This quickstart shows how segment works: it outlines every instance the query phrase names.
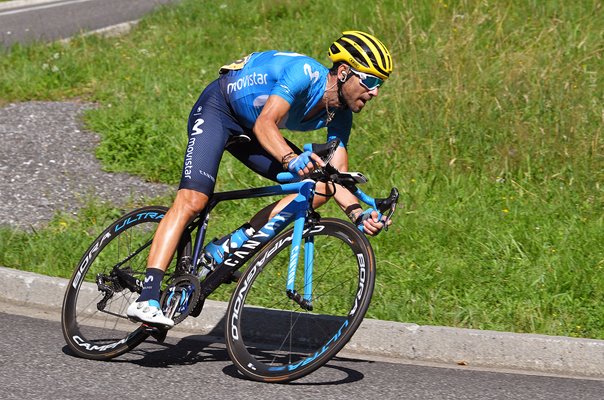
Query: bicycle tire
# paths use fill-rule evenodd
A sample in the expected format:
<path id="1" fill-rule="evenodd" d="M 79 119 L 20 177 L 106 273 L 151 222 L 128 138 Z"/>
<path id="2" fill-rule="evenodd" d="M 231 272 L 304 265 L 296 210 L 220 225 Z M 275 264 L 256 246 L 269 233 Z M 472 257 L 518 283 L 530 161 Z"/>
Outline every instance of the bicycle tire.
<path id="1" fill-rule="evenodd" d="M 355 226 L 342 220 L 327 218 L 321 220 L 303 234 L 304 238 L 312 236 L 315 244 L 312 298 L 312 311 L 307 311 L 286 295 L 286 283 L 292 234 L 292 229 L 283 232 L 267 243 L 249 264 L 246 271 L 240 279 L 228 305 L 225 340 L 229 356 L 239 371 L 252 380 L 267 382 L 286 382 L 301 378 L 321 367 L 340 351 L 352 337 L 362 321 L 369 306 L 375 282 L 375 257 L 369 241 Z M 297 290 L 302 294 L 303 278 L 303 268 L 299 268 L 295 283 Z M 300 260 L 304 260 L 301 249 Z"/>
<path id="2" fill-rule="evenodd" d="M 124 215 L 103 231 L 87 250 L 79 262 L 70 280 L 65 293 L 62 311 L 62 332 L 69 348 L 75 355 L 88 359 L 106 360 L 116 357 L 136 347 L 149 336 L 141 324 L 135 325 L 127 319 L 126 309 L 139 295 L 138 291 L 132 289 L 133 279 L 127 286 L 113 274 L 114 266 L 121 264 L 119 268 L 140 283 L 145 278 L 146 264 L 151 241 L 159 223 L 167 211 L 167 207 L 157 206 L 149 206 L 135 210 Z M 111 281 L 103 282 L 113 293 L 102 310 L 98 309 L 106 292 L 102 291 L 96 280 L 98 276 L 109 277 Z M 181 241 L 178 258 L 184 253 L 190 253 L 190 242 L 183 246 Z"/>

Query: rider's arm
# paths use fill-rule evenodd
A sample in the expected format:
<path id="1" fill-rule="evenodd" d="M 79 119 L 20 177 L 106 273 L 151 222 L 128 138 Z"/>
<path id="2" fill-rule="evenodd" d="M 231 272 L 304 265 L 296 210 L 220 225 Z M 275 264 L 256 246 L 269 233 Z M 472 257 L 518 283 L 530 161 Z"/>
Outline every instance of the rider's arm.
<path id="1" fill-rule="evenodd" d="M 363 211 L 356 196 L 342 186 L 338 185 L 334 198 L 339 206 L 349 217 L 353 224 Z M 343 172 L 348 172 L 348 157 L 346 147 L 338 147 L 331 160 L 330 163 L 340 171 Z M 372 212 L 371 217 L 366 219 L 363 223 L 365 233 L 371 235 L 375 235 L 380 232 L 383 227 L 383 223 L 378 218 L 377 212 Z"/>
<path id="2" fill-rule="evenodd" d="M 257 119 L 254 125 L 253 130 L 259 142 L 265 150 L 279 162 L 283 162 L 284 158 L 294 152 L 285 140 L 279 130 L 278 126 L 284 119 L 290 109 L 290 105 L 286 100 L 279 96 L 275 95 L 271 95 Z M 310 157 L 320 165 L 323 165 L 322 161 L 314 152 Z M 313 168 L 312 163 L 309 163 L 308 167 L 301 172 L 305 175 L 310 173 Z"/>

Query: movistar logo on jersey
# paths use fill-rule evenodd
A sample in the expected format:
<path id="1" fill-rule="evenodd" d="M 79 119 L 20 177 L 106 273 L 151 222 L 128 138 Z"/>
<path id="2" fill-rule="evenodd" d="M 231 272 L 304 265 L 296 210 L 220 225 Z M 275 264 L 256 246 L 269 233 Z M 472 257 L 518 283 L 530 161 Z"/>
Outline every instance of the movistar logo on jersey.
<path id="1" fill-rule="evenodd" d="M 251 86 L 258 85 L 267 84 L 267 73 L 264 74 L 254 73 L 242 77 L 235 81 L 228 84 L 227 87 L 227 95 L 232 93 Z"/>

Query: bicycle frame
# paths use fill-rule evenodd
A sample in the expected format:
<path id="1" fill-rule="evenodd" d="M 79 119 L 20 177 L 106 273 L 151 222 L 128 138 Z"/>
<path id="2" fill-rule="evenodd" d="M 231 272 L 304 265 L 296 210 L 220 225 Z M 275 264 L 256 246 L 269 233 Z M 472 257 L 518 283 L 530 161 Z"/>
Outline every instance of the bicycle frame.
<path id="1" fill-rule="evenodd" d="M 260 229 L 241 247 L 228 256 L 201 284 L 201 295 L 202 299 L 207 297 L 235 271 L 251 258 L 269 241 L 277 235 L 293 221 L 294 225 L 288 269 L 287 284 L 285 290 L 287 295 L 308 310 L 312 310 L 311 296 L 312 292 L 314 249 L 314 244 L 312 236 L 305 239 L 304 248 L 304 292 L 301 296 L 293 289 L 299 262 L 300 248 L 307 218 L 313 210 L 312 206 L 317 182 L 311 179 L 306 179 L 298 182 L 285 183 L 264 187 L 215 193 L 210 199 L 207 206 L 190 226 L 190 232 L 197 229 L 192 262 L 193 274 L 197 275 L 201 261 L 203 245 L 211 211 L 220 203 L 225 201 L 293 194 L 297 194 L 295 198 Z M 371 206 L 375 206 L 375 199 L 357 188 L 354 194 L 362 201 Z M 286 181 L 294 178 L 289 174 L 285 173 L 278 176 L 278 181 Z"/>
<path id="2" fill-rule="evenodd" d="M 327 161 L 339 143 L 335 141 L 325 145 L 311 145 L 326 162 L 303 180 L 285 171 L 277 176 L 277 185 L 214 193 L 209 199 L 207 206 L 188 224 L 179 239 L 174 266 L 163 282 L 159 302 L 163 312 L 177 324 L 189 316 L 196 317 L 202 312 L 205 299 L 222 284 L 238 281 L 227 310 L 227 349 L 238 369 L 251 378 L 268 382 L 293 380 L 310 373 L 333 357 L 350 339 L 360 324 L 369 306 L 375 283 L 375 255 L 367 238 L 359 231 L 367 227 L 366 217 L 375 213 L 366 211 L 355 219 L 354 224 L 335 218 L 322 218 L 314 211 L 313 202 L 322 190 L 326 197 L 339 196 L 335 191 L 344 188 L 377 209 L 379 218 L 386 223 L 396 207 L 399 192 L 392 187 L 390 197 L 373 199 L 357 189 L 356 185 L 368 182 L 359 172 L 340 172 Z M 169 327 L 145 322 L 123 336 L 122 320 L 130 319 L 127 310 L 134 304 L 132 300 L 143 291 L 143 278 L 154 234 L 169 209 L 162 206 L 147 206 L 128 212 L 108 226 L 89 247 L 75 269 L 65 294 L 62 312 L 62 331 L 69 347 L 75 354 L 89 359 L 108 360 L 133 349 L 151 335 L 161 343 L 165 338 Z M 221 265 L 209 259 L 204 249 L 210 216 L 218 204 L 228 200 L 288 195 L 281 209 L 240 246 L 227 248 Z M 242 275 L 238 270 L 245 264 L 247 269 Z M 304 271 L 299 267 L 300 259 L 304 259 Z M 265 339 L 265 346 L 259 347 L 259 341 Z"/>
<path id="3" fill-rule="evenodd" d="M 299 249 L 302 238 L 307 213 L 312 209 L 312 203 L 316 182 L 309 179 L 302 181 L 282 184 L 265 187 L 215 193 L 210 199 L 207 206 L 198 217 L 197 222 L 193 223 L 192 228 L 198 230 L 193 251 L 193 274 L 198 274 L 198 268 L 201 264 L 202 251 L 210 213 L 220 202 L 234 200 L 292 194 L 298 194 L 287 206 L 272 218 L 261 228 L 241 247 L 228 256 L 216 270 L 207 277 L 201 284 L 201 294 L 204 299 L 219 286 L 229 274 L 235 271 L 257 253 L 264 245 L 278 234 L 293 221 L 294 225 L 293 243 L 290 258 L 286 292 L 294 294 L 294 284 L 299 255 Z M 308 241 L 305 245 L 306 252 L 305 273 L 305 297 L 309 302 L 312 285 L 312 265 L 309 261 L 312 257 L 313 248 L 312 241 Z"/>

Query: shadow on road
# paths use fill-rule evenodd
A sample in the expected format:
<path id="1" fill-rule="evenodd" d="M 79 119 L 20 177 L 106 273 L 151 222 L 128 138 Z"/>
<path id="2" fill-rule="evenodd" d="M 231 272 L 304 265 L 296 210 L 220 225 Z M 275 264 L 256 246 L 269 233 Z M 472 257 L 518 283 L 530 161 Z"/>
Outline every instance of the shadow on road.
<path id="1" fill-rule="evenodd" d="M 173 366 L 187 366 L 205 362 L 230 362 L 222 370 L 224 374 L 237 379 L 247 380 L 230 361 L 227 351 L 224 345 L 224 341 L 218 337 L 195 335 L 182 338 L 176 343 L 159 343 L 149 340 L 125 355 L 109 361 L 113 363 L 130 363 L 149 368 L 169 368 Z M 371 361 L 336 357 L 319 370 L 328 370 L 333 373 L 320 374 L 320 380 L 313 379 L 312 382 L 305 382 L 305 379 L 289 383 L 290 385 L 309 386 L 338 385 L 364 380 L 364 374 L 354 369 L 341 365 L 345 363 L 367 363 Z M 66 345 L 62 350 L 66 355 L 75 356 Z M 309 376 L 317 378 L 315 374 Z"/>

